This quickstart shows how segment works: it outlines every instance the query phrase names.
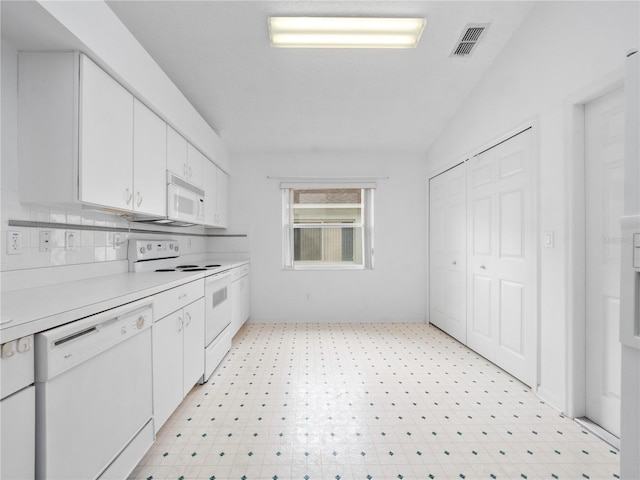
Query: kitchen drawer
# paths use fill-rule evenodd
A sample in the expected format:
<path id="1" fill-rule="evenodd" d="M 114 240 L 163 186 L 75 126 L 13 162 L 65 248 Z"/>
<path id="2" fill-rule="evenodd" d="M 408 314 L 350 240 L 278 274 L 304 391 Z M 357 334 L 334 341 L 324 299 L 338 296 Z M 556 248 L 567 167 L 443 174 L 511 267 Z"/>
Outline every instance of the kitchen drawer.
<path id="1" fill-rule="evenodd" d="M 154 296 L 153 306 L 154 308 L 154 320 L 157 321 L 171 313 L 176 311 L 204 296 L 204 280 L 201 279 L 160 293 Z"/>
<path id="2" fill-rule="evenodd" d="M 244 264 L 231 270 L 232 277 L 232 281 L 234 281 L 240 278 L 249 274 L 250 270 L 250 265 L 248 264 Z"/>

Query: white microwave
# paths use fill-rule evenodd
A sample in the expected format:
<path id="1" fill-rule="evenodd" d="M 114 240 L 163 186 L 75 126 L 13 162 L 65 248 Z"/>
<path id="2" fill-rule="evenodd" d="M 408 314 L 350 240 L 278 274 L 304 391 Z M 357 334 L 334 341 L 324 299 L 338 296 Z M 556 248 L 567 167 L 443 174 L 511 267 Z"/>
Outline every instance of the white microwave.
<path id="1" fill-rule="evenodd" d="M 205 204 L 204 191 L 195 186 L 190 184 L 168 172 L 167 178 L 168 182 L 167 187 L 167 218 L 175 222 L 197 224 L 204 224 L 205 220 Z"/>

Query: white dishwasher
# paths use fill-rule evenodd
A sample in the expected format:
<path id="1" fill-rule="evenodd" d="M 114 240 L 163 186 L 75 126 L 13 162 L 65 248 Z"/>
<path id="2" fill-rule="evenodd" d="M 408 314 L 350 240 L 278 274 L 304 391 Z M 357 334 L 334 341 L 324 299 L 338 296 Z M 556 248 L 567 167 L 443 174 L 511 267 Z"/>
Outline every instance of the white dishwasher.
<path id="1" fill-rule="evenodd" d="M 55 480 L 125 478 L 154 441 L 152 421 L 152 364 L 151 343 L 152 307 L 149 300 L 141 300 L 37 334 L 35 338 L 36 364 L 36 478 Z"/>

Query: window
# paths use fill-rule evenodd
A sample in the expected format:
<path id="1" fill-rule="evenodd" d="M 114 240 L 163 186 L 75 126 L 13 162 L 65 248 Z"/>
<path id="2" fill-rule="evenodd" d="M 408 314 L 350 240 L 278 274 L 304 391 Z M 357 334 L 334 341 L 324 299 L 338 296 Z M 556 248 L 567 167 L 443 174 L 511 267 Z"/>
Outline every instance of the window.
<path id="1" fill-rule="evenodd" d="M 372 268 L 373 238 L 372 232 L 373 224 L 373 188 L 337 187 L 318 188 L 315 184 L 313 187 L 283 187 L 283 239 L 284 269 L 353 269 Z"/>

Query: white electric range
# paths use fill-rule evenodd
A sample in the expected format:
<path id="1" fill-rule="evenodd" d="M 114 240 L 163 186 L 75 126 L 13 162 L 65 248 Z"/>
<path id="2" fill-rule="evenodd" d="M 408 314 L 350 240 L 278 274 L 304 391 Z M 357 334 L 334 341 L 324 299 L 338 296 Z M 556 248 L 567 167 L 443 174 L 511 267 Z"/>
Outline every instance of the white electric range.
<path id="1" fill-rule="evenodd" d="M 204 336 L 205 362 L 204 375 L 200 383 L 206 382 L 224 356 L 230 350 L 232 337 L 229 326 L 231 322 L 231 305 L 229 299 L 231 280 L 230 266 L 209 261 L 187 262 L 180 262 L 180 255 L 179 242 L 175 240 L 130 240 L 128 248 L 129 268 L 130 272 L 157 272 L 159 276 L 167 272 L 180 272 L 184 273 L 205 272 L 205 327 Z"/>

